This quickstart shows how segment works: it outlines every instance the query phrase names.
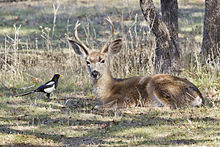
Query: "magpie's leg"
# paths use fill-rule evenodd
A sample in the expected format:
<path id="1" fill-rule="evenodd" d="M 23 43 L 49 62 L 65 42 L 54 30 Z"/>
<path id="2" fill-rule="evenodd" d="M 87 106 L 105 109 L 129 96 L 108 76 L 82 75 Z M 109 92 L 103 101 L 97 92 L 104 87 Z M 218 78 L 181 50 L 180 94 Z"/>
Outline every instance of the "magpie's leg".
<path id="1" fill-rule="evenodd" d="M 50 93 L 47 93 L 47 98 L 50 99 Z"/>

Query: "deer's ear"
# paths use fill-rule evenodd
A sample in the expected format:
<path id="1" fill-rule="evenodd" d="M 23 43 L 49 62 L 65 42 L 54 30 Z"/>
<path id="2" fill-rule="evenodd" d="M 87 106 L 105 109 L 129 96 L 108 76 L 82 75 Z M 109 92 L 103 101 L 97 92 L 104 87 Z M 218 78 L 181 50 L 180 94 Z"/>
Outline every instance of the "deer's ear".
<path id="1" fill-rule="evenodd" d="M 120 38 L 115 40 L 109 45 L 108 50 L 108 52 L 111 54 L 117 54 L 119 51 L 120 53 L 120 51 L 122 47 L 122 39 Z"/>
<path id="2" fill-rule="evenodd" d="M 79 43 L 75 41 L 68 39 L 70 40 L 68 40 L 70 44 L 74 50 L 76 54 L 80 56 L 85 58 L 86 57 L 88 56 L 88 51 Z"/>

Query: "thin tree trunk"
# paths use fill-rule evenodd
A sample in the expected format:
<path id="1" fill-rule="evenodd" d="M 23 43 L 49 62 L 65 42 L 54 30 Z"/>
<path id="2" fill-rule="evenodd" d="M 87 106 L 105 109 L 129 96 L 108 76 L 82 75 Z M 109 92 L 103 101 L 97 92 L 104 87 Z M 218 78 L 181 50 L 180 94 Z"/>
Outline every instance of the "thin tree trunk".
<path id="1" fill-rule="evenodd" d="M 211 57 L 211 59 L 213 59 L 220 55 L 220 1 L 218 0 L 206 0 L 205 3 L 205 14 L 204 21 L 203 36 L 202 51 L 201 51 L 204 56 L 207 57 Z"/>
<path id="2" fill-rule="evenodd" d="M 156 51 L 155 49 L 156 57 L 156 63 L 155 67 L 157 71 L 157 72 L 161 72 L 166 73 L 170 71 L 171 70 L 175 69 L 176 64 L 178 64 L 179 54 L 178 46 L 175 42 L 179 40 L 174 41 L 169 30 L 167 25 L 162 21 L 162 18 L 158 11 L 156 9 L 154 5 L 152 0 L 140 0 L 140 6 L 142 10 L 142 12 L 147 22 L 149 22 L 150 26 L 151 29 L 156 38 Z"/>

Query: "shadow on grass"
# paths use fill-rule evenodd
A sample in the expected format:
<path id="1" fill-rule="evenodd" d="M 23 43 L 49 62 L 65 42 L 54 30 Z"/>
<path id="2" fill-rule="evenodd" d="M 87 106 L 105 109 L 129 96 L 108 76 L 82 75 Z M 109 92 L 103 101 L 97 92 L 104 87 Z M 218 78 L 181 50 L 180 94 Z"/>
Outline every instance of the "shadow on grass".
<path id="1" fill-rule="evenodd" d="M 91 128 L 78 128 L 78 129 L 74 127 L 73 131 L 87 131 L 87 134 L 83 135 L 79 137 L 68 137 L 64 135 L 55 134 L 49 134 L 44 132 L 40 132 L 36 130 L 17 130 L 10 127 L 17 127 L 17 124 L 7 125 L 0 125 L 0 133 L 5 134 L 10 134 L 33 135 L 42 139 L 48 139 L 52 140 L 56 143 L 62 143 L 65 145 L 97 145 L 104 144 L 111 145 L 115 143 L 122 145 L 127 145 L 128 143 L 122 139 L 119 141 L 111 141 L 107 139 L 112 136 L 112 134 L 127 130 L 134 128 L 169 125 L 171 126 L 181 122 L 185 122 L 188 120 L 185 118 L 168 118 L 158 117 L 156 113 L 148 112 L 143 114 L 138 115 L 132 114 L 125 114 L 127 118 L 131 119 L 127 120 L 123 117 L 122 120 L 118 122 L 112 121 L 105 121 L 78 118 L 59 118 L 61 117 L 55 119 L 51 118 L 52 113 L 48 113 L 36 115 L 31 115 L 25 114 L 19 117 L 16 116 L 0 117 L 0 120 L 4 122 L 9 122 L 20 121 L 25 122 L 19 126 L 45 126 L 49 128 L 52 126 L 62 127 L 81 126 L 87 125 L 85 126 L 101 126 L 97 129 Z M 135 143 L 137 145 L 192 145 L 198 143 L 203 143 L 213 140 L 207 139 L 202 140 L 190 139 L 167 139 L 166 137 L 160 138 L 156 138 L 152 137 L 146 140 Z M 85 108 L 89 107 L 91 100 L 89 98 L 84 100 L 83 105 L 75 104 L 79 107 L 71 108 L 60 108 L 61 112 L 67 113 L 66 111 L 78 113 L 81 112 L 88 114 L 92 114 L 96 115 L 97 113 L 90 110 L 85 111 Z M 218 119 L 210 117 L 195 117 L 193 118 L 188 118 L 193 122 L 205 122 L 208 124 L 216 125 L 220 122 Z M 82 98 L 74 98 L 76 102 L 82 101 Z M 103 118 L 106 114 L 99 113 Z M 7 106 L 7 110 L 10 110 L 10 106 Z M 208 128 L 214 130 L 217 128 Z M 108 114 L 109 117 L 111 114 Z"/>
<path id="2" fill-rule="evenodd" d="M 39 147 L 39 145 L 35 145 L 31 144 L 27 143 L 29 144 L 21 143 L 16 143 L 14 144 L 4 145 L 4 147 L 13 147 L 11 146 L 16 147 L 31 147 L 29 146 L 34 147 Z M 41 147 L 52 147 L 50 145 L 46 146 L 42 146 L 41 144 Z"/>
<path id="3" fill-rule="evenodd" d="M 112 131 L 112 130 L 105 127 L 99 130 L 87 130 L 90 132 L 92 131 L 93 132 L 81 137 L 67 137 L 63 135 L 52 134 L 42 133 L 41 132 L 25 130 L 26 131 L 12 129 L 7 125 L 0 125 L 0 133 L 5 134 L 14 134 L 29 135 L 33 135 L 39 138 L 45 139 L 49 139 L 59 143 L 62 142 L 63 144 L 76 145 L 83 145 L 81 144 L 87 145 L 94 144 L 92 145 L 105 144 L 109 144 L 115 143 L 117 142 L 108 141 L 104 141 L 108 138 L 108 134 L 113 132 Z M 164 138 L 153 138 L 153 140 L 149 140 L 137 143 L 137 145 L 142 145 L 146 144 L 151 145 L 192 145 L 196 143 L 204 143 L 208 141 L 213 141 L 209 139 L 200 140 L 190 139 L 169 139 L 167 140 L 165 136 Z M 76 125 L 78 121 L 78 125 L 87 124 L 104 124 L 111 123 L 107 121 L 105 122 L 100 121 L 82 120 L 70 120 L 60 119 L 56 121 L 54 120 L 49 120 L 54 123 L 53 124 L 57 123 L 57 125 L 61 125 L 60 124 L 56 122 L 64 121 L 62 122 L 69 121 L 70 121 L 70 126 Z M 151 123 L 146 124 L 143 126 L 171 124 L 168 122 L 170 121 L 177 121 L 175 120 L 169 119 L 169 121 L 166 121 L 168 120 L 157 117 L 158 118 L 153 118 L 149 117 L 148 119 L 153 121 L 156 120 L 153 124 Z M 128 128 L 133 127 L 129 124 L 127 124 L 127 128 L 124 129 L 130 129 Z M 126 144 L 125 142 L 121 141 L 120 140 L 119 144 Z M 215 119 L 211 119 L 208 121 L 216 121 Z M 106 134 L 104 132 L 108 129 L 108 133 Z M 207 120 L 202 118 L 200 121 Z M 94 133 L 98 133 L 95 136 L 94 135 Z M 136 125 L 137 128 L 140 125 Z M 121 130 L 123 129 L 119 128 L 117 129 Z M 47 118 L 45 119 L 49 119 L 51 118 Z"/>
<path id="4" fill-rule="evenodd" d="M 152 140 L 144 141 L 138 144 L 141 145 L 145 144 L 152 145 L 192 145 L 198 143 L 204 143 L 208 141 L 213 141 L 209 139 L 200 140 L 190 139 L 186 139 L 170 140 L 166 140 L 166 138 L 155 138 L 155 140 Z"/>

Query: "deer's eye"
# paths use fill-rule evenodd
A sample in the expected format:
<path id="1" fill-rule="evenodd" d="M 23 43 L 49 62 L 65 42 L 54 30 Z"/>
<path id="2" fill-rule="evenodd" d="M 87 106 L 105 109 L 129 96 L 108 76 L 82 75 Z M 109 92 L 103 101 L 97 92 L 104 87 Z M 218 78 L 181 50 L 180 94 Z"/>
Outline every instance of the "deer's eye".
<path id="1" fill-rule="evenodd" d="M 102 61 L 101 59 L 101 63 L 105 63 L 105 62 L 104 58 Z"/>
<path id="2" fill-rule="evenodd" d="M 86 61 L 87 65 L 90 65 L 90 62 L 88 61 Z"/>

